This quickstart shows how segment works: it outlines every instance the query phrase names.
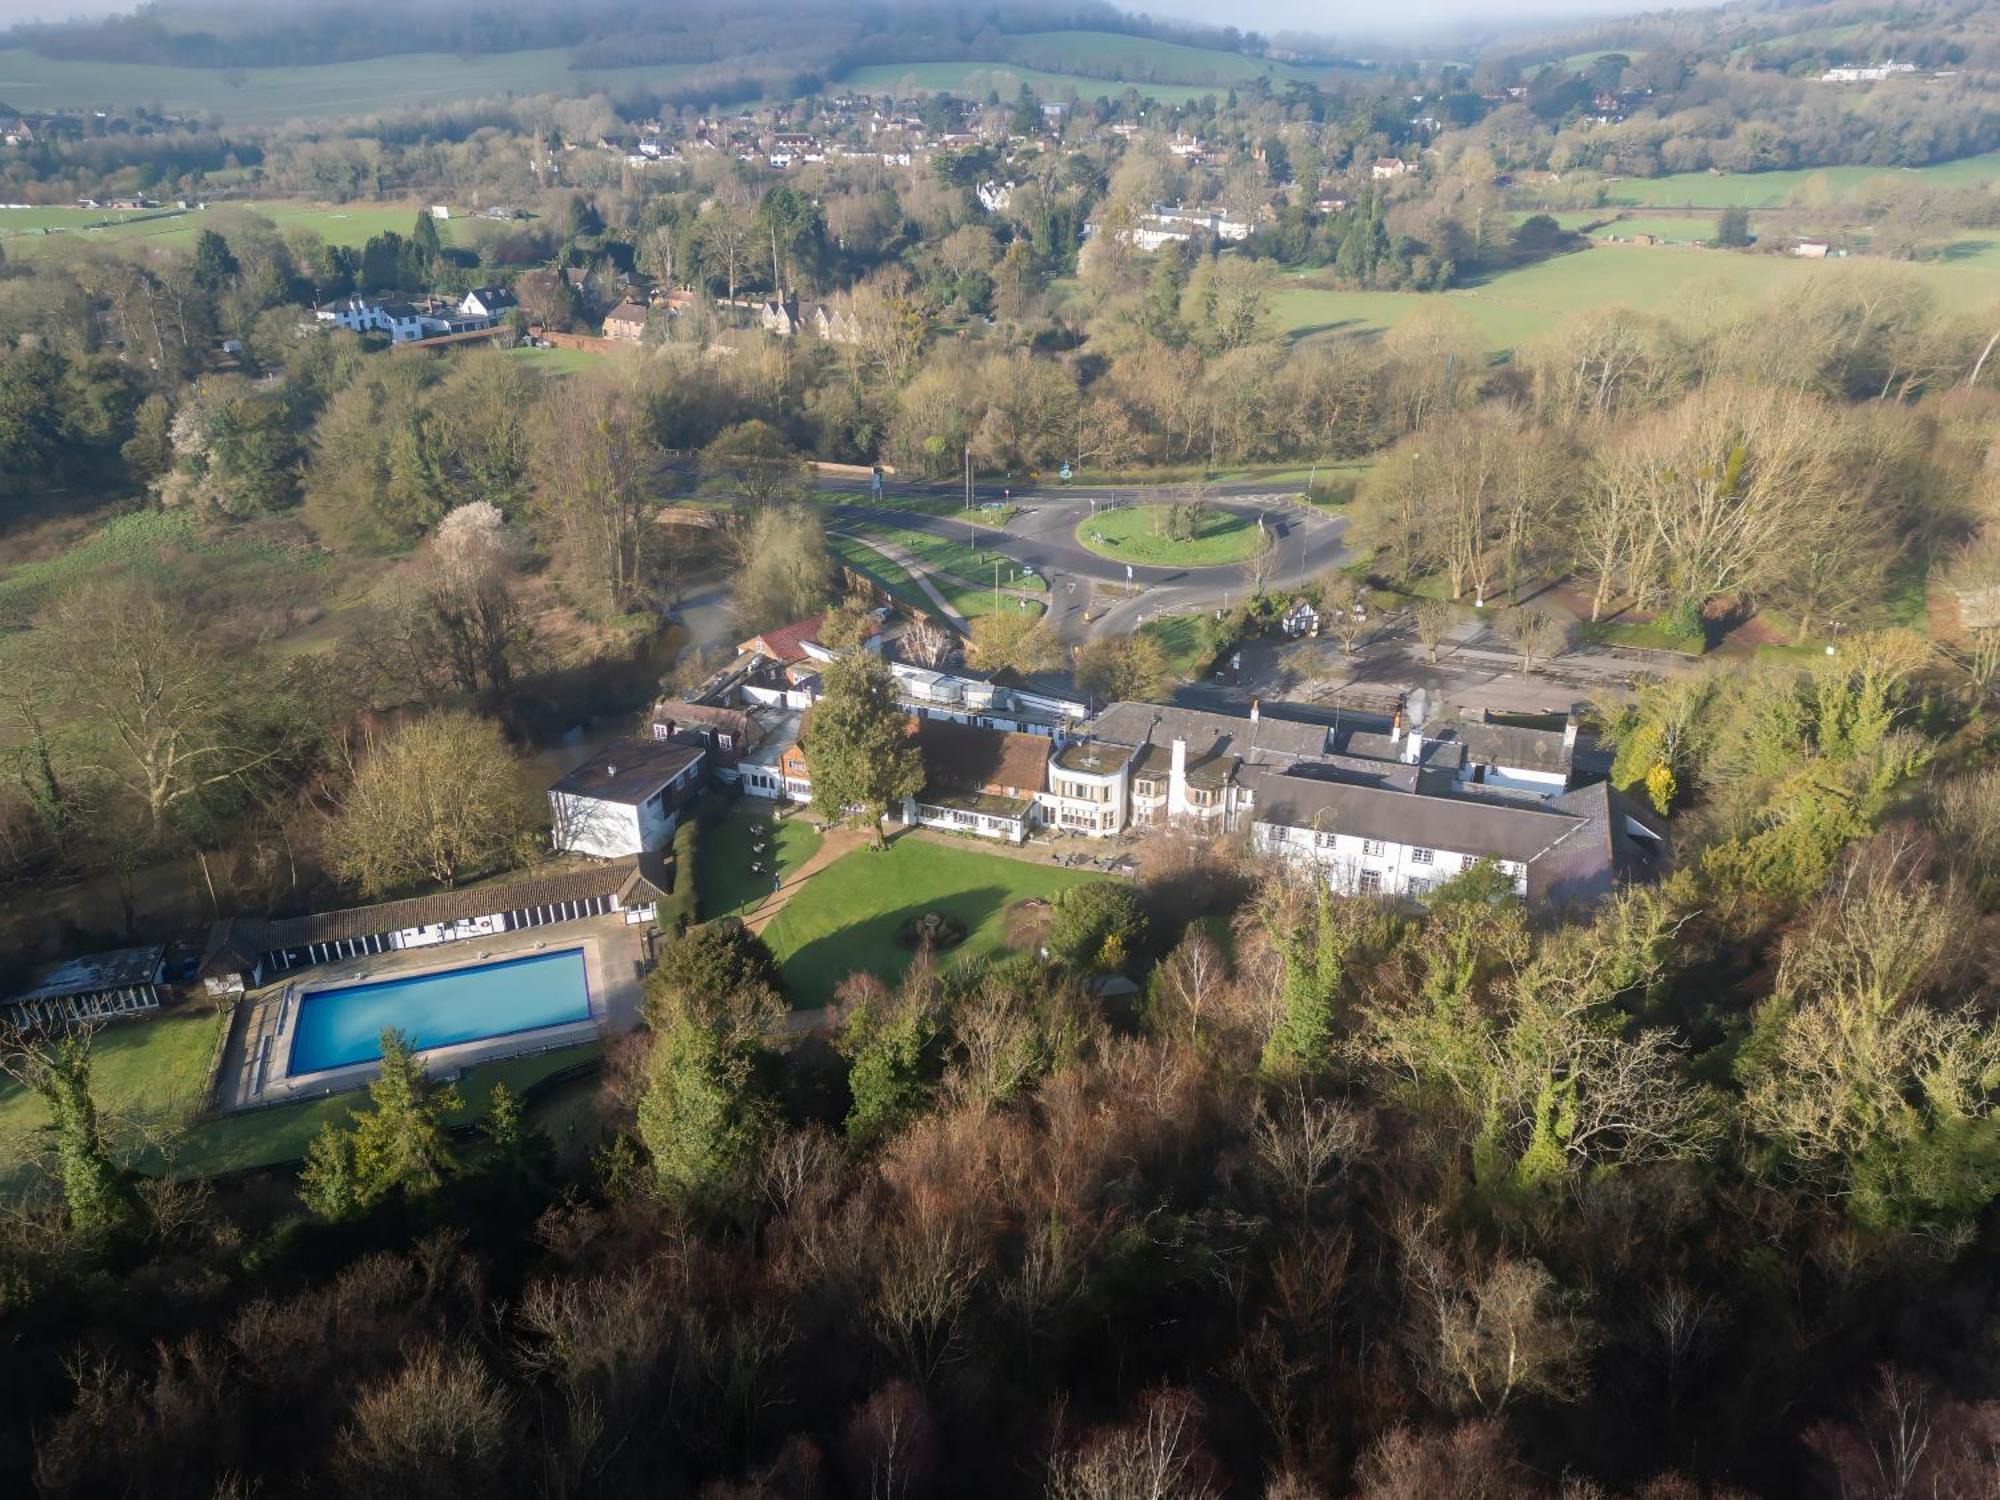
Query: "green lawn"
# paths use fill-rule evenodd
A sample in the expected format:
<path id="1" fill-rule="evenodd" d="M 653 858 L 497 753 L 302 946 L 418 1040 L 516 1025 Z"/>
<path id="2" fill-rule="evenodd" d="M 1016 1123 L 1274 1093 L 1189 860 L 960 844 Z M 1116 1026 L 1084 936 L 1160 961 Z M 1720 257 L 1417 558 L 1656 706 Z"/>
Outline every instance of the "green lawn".
<path id="1" fill-rule="evenodd" d="M 1270 542 L 1256 520 L 1231 511 L 1211 507 L 1203 516 L 1193 538 L 1182 542 L 1168 538 L 1162 529 L 1167 506 L 1143 505 L 1101 511 L 1077 524 L 1077 542 L 1098 555 L 1133 564 L 1164 566 L 1207 566 L 1239 562 L 1263 552 Z"/>
<path id="2" fill-rule="evenodd" d="M 509 352 L 517 362 L 546 376 L 561 376 L 600 367 L 606 358 L 605 354 L 597 350 L 565 348 L 536 348 L 520 346 Z"/>
<path id="3" fill-rule="evenodd" d="M 192 1130 L 168 1164 L 142 1158 L 141 1165 L 157 1169 L 166 1164 L 175 1175 L 195 1177 L 261 1166 L 283 1165 L 302 1160 L 310 1143 L 326 1123 L 340 1123 L 368 1101 L 365 1090 L 355 1090 L 319 1099 L 222 1117 Z M 518 1094 L 546 1076 L 600 1053 L 601 1043 L 590 1042 L 537 1055 L 500 1060 L 468 1069 L 457 1084 L 462 1106 L 449 1117 L 450 1125 L 472 1123 L 485 1113 L 493 1086 L 501 1081 Z M 542 1125 L 538 1110 L 529 1111 L 529 1124 Z"/>
<path id="4" fill-rule="evenodd" d="M 1128 87 L 1127 83 L 1008 64 L 978 61 L 869 64 L 851 70 L 837 81 L 842 85 L 859 91 L 946 92 L 965 97 L 982 97 L 991 90 L 1012 99 L 1024 84 L 1042 96 L 1056 100 L 1073 94 L 1080 99 L 1117 98 Z M 1178 104 L 1227 93 L 1227 87 L 1133 83 L 1140 94 L 1164 104 Z"/>
<path id="5" fill-rule="evenodd" d="M 747 796 L 723 818 L 702 828 L 697 882 L 699 919 L 705 921 L 747 914 L 771 894 L 774 870 L 784 878 L 813 857 L 823 842 L 819 831 L 803 811 L 779 819 L 775 802 Z M 765 852 L 755 852 L 753 834 L 760 829 L 767 834 Z M 764 864 L 761 872 L 751 870 L 752 861 Z"/>
<path id="6" fill-rule="evenodd" d="M 148 1136 L 177 1127 L 201 1106 L 201 1094 L 224 1020 L 222 1011 L 187 1006 L 157 1017 L 110 1023 L 92 1039 L 92 1080 L 94 1097 L 113 1142 L 124 1155 L 137 1155 Z M 0 1180 L 14 1175 L 37 1150 L 38 1137 L 50 1118 L 41 1099 L 10 1078 L 0 1077 Z"/>
<path id="7" fill-rule="evenodd" d="M 1177 674 L 1184 679 L 1190 679 L 1206 672 L 1213 659 L 1204 628 L 1205 615 L 1196 614 L 1158 618 L 1140 626 L 1141 633 L 1157 639 L 1165 649 Z"/>
<path id="8" fill-rule="evenodd" d="M 1009 909 L 1031 897 L 1046 897 L 1099 876 L 1057 867 L 1044 856 L 1040 863 L 905 836 L 897 838 L 885 852 L 860 848 L 817 874 L 798 892 L 763 934 L 778 958 L 796 1006 L 813 1007 L 829 1004 L 842 977 L 863 970 L 893 982 L 910 963 L 911 953 L 896 942 L 896 932 L 906 920 L 936 909 L 967 923 L 968 937 L 952 954 L 953 958 L 993 956 L 1006 948 Z"/>
<path id="9" fill-rule="evenodd" d="M 992 585 L 996 562 L 1000 567 L 999 580 L 1003 586 L 1045 591 L 1048 584 L 1038 576 L 1023 574 L 1015 563 L 1003 554 L 955 537 L 946 537 L 901 526 L 886 514 L 882 521 L 867 520 L 847 523 L 850 528 L 897 548 L 932 569 L 950 572 L 974 584 Z M 975 539 L 984 533 L 973 532 Z"/>

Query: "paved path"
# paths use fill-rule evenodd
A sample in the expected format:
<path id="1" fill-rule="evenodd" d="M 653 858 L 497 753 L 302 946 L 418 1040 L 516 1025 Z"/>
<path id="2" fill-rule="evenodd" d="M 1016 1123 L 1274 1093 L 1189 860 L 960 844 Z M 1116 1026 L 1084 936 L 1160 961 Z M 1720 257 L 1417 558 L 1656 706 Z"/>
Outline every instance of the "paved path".
<path id="1" fill-rule="evenodd" d="M 920 588 L 950 624 L 962 634 L 969 633 L 969 622 L 949 602 L 931 581 L 929 567 L 907 550 L 891 542 L 859 532 L 842 528 L 833 533 L 856 541 L 896 563 L 909 573 Z"/>
<path id="2" fill-rule="evenodd" d="M 810 877 L 869 841 L 869 833 L 865 829 L 842 825 L 828 833 L 812 857 L 792 871 L 789 877 L 751 912 L 742 918 L 751 932 L 761 933 Z"/>

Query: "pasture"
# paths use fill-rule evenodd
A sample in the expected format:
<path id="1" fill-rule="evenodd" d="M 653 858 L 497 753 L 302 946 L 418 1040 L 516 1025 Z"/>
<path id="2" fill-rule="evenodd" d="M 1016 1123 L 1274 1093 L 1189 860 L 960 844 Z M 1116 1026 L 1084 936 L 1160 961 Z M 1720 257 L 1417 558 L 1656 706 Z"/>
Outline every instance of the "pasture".
<path id="1" fill-rule="evenodd" d="M 1946 311 L 1974 313 L 2000 302 L 2000 246 L 1984 238 L 1964 241 L 1942 260 L 1914 263 L 1875 261 L 1803 261 L 1784 255 L 1606 244 L 1497 275 L 1441 294 L 1353 291 L 1311 286 L 1308 277 L 1296 277 L 1272 299 L 1278 326 L 1292 341 L 1382 333 L 1427 305 L 1443 304 L 1463 312 L 1495 351 L 1511 349 L 1545 332 L 1574 312 L 1618 304 L 1650 313 L 1686 315 L 1707 306 L 1726 314 L 1803 283 L 1807 278 L 1850 275 L 1862 269 L 1903 271 L 1929 285 Z"/>
<path id="2" fill-rule="evenodd" d="M 207 210 L 153 210 L 124 214 L 110 211 L 48 208 L 0 209 L 0 245 L 10 257 L 34 256 L 55 248 L 65 251 L 79 239 L 91 244 L 168 248 L 189 246 L 205 226 L 227 233 L 229 217 L 242 210 L 272 221 L 280 230 L 303 229 L 318 235 L 329 243 L 358 248 L 375 235 L 389 229 L 407 236 L 428 205 L 413 201 L 334 204 L 298 200 L 262 199 L 211 203 Z M 440 239 L 449 246 L 468 243 L 471 219 L 460 216 L 437 223 Z"/>
<path id="3" fill-rule="evenodd" d="M 1840 166 L 1717 175 L 1704 171 L 1649 178 L 1613 178 L 1604 184 L 1607 201 L 1617 204 L 1664 208 L 1698 208 L 1714 210 L 1739 205 L 1751 208 L 1806 207 L 1854 198 L 1867 186 L 1886 177 L 1911 177 L 1937 187 L 1972 187 L 2000 178 L 2000 151 L 1914 168 L 1887 166 Z"/>
<path id="4" fill-rule="evenodd" d="M 275 126 L 292 122 L 375 115 L 480 98 L 553 94 L 573 97 L 669 84 L 697 70 L 693 65 L 653 65 L 582 72 L 572 70 L 566 48 L 491 54 L 468 58 L 449 54 L 409 54 L 317 66 L 232 69 L 54 60 L 19 49 L 0 49 L 0 98 L 21 111 L 91 108 L 122 109 L 141 103 L 177 114 L 214 118 L 224 124 Z"/>
<path id="5" fill-rule="evenodd" d="M 1226 87 L 1161 84 L 1126 84 L 1115 80 L 1052 72 L 1005 63 L 970 60 L 960 61 L 863 65 L 837 80 L 843 87 L 864 92 L 950 93 L 961 96 L 982 97 L 991 90 L 1008 99 L 1025 84 L 1043 97 L 1057 99 L 1072 95 L 1081 99 L 1116 98 L 1129 86 L 1162 103 L 1179 104 L 1226 92 Z"/>

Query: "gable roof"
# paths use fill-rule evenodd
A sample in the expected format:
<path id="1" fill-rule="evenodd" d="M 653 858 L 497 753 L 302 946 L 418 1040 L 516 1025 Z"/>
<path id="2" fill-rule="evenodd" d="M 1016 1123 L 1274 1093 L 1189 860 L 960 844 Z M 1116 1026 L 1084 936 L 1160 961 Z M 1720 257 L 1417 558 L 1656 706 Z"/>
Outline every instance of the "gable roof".
<path id="1" fill-rule="evenodd" d="M 1045 790 L 1051 741 L 1044 736 L 988 729 L 941 719 L 914 720 L 914 737 L 925 768 L 927 789 L 975 790 L 988 785 L 1016 788 L 1023 795 Z"/>
<path id="2" fill-rule="evenodd" d="M 742 643 L 738 649 L 743 652 L 758 651 L 785 666 L 808 659 L 803 643 L 815 640 L 825 618 L 824 612 L 776 629 L 763 632 Z"/>
<path id="3" fill-rule="evenodd" d="M 1244 773 L 1253 795 L 1255 821 L 1519 862 L 1530 863 L 1586 821 L 1583 817 L 1554 805 L 1451 797 L 1298 773 L 1255 770 Z"/>
<path id="4" fill-rule="evenodd" d="M 705 754 L 704 748 L 677 740 L 628 738 L 614 742 L 555 782 L 550 789 L 551 793 L 635 806 L 656 794 L 672 779 Z"/>
<path id="5" fill-rule="evenodd" d="M 657 701 L 648 717 L 656 735 L 669 724 L 677 727 L 698 726 L 735 735 L 738 748 L 745 748 L 756 735 L 756 726 L 750 714 L 743 709 L 696 703 L 668 698 Z"/>
<path id="6" fill-rule="evenodd" d="M 620 322 L 644 324 L 649 316 L 647 308 L 627 298 L 621 302 L 607 313 L 604 319 L 605 323 Z"/>

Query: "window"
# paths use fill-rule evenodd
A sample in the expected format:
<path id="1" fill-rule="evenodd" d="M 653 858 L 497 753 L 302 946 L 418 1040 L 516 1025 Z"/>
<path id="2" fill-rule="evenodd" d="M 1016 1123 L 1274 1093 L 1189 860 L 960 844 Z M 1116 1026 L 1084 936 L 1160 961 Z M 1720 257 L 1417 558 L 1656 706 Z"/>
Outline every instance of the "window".
<path id="1" fill-rule="evenodd" d="M 1472 870 L 1479 862 L 1479 856 L 1468 854 L 1461 856 L 1461 870 Z"/>
<path id="2" fill-rule="evenodd" d="M 1135 782 L 1134 789 L 1135 794 L 1140 796 L 1151 797 L 1158 795 L 1158 784 L 1155 780 L 1147 779 L 1142 779 Z"/>
<path id="3" fill-rule="evenodd" d="M 1411 862 L 1418 865 L 1431 865 L 1434 860 L 1434 851 L 1427 848 L 1412 848 L 1411 853 Z"/>
<path id="4" fill-rule="evenodd" d="M 1315 844 L 1322 849 L 1328 849 L 1335 846 L 1338 834 L 1328 831 L 1321 831 L 1315 835 Z"/>
<path id="5" fill-rule="evenodd" d="M 1428 893 L 1431 887 L 1431 880 L 1424 878 L 1418 878 L 1412 877 L 1406 884 L 1406 894 L 1414 899 L 1420 898 Z"/>
<path id="6" fill-rule="evenodd" d="M 1381 857 L 1386 853 L 1386 846 L 1384 842 L 1379 840 L 1363 840 L 1363 856 Z"/>
<path id="7" fill-rule="evenodd" d="M 1191 789 L 1188 795 L 1188 799 L 1191 806 L 1202 807 L 1210 807 L 1216 804 L 1216 793 L 1209 789 Z"/>
<path id="8" fill-rule="evenodd" d="M 1380 872 L 1371 870 L 1364 870 L 1359 873 L 1358 884 L 1358 889 L 1361 894 L 1368 895 L 1377 894 L 1381 891 L 1382 877 Z"/>
<path id="9" fill-rule="evenodd" d="M 720 748 L 725 751 L 733 750 L 733 736 L 726 732 L 718 732 L 717 737 L 717 743 Z"/>

